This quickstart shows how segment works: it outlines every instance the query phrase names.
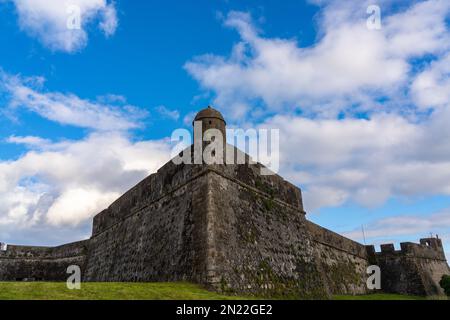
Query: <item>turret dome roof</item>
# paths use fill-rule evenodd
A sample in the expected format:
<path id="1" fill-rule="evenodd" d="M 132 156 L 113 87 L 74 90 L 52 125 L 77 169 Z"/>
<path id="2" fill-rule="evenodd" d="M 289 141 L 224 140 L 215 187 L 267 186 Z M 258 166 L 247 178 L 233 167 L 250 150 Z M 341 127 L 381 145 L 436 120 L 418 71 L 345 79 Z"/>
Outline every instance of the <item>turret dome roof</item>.
<path id="1" fill-rule="evenodd" d="M 208 106 L 208 107 L 198 112 L 194 120 L 194 121 L 198 121 L 205 118 L 213 118 L 221 120 L 225 122 L 224 118 L 220 112 L 210 106 Z"/>

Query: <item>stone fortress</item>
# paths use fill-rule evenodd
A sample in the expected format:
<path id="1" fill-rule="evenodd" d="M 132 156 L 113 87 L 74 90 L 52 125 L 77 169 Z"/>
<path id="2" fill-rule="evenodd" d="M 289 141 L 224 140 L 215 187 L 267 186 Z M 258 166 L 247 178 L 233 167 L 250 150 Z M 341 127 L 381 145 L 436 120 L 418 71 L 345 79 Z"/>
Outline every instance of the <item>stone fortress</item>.
<path id="1" fill-rule="evenodd" d="M 278 175 L 260 175 L 262 165 L 258 163 L 234 164 L 176 164 L 170 161 L 155 173 L 144 179 L 94 218 L 92 236 L 87 240 L 55 247 L 39 247 L 8 245 L 0 250 L 0 281 L 66 281 L 69 275 L 65 272 L 69 265 L 78 265 L 82 269 L 82 281 L 108 282 L 112 281 L 135 282 L 188 281 L 201 284 L 210 289 L 231 294 L 252 294 L 269 297 L 327 298 L 334 294 L 364 294 L 369 292 L 366 283 L 368 265 L 378 265 L 381 270 L 381 289 L 385 292 L 421 295 L 433 295 L 444 294 L 438 283 L 443 274 L 450 274 L 441 240 L 437 238 L 420 239 L 420 243 L 401 243 L 401 250 L 395 250 L 393 244 L 382 245 L 380 253 L 372 246 L 365 246 L 319 226 L 307 220 L 303 208 L 301 190 Z M 208 107 L 197 114 L 195 120 L 202 123 L 202 134 L 194 133 L 194 139 L 202 139 L 205 131 L 212 128 L 226 134 L 226 123 L 220 112 Z M 238 151 L 233 146 L 225 144 L 224 150 Z"/>

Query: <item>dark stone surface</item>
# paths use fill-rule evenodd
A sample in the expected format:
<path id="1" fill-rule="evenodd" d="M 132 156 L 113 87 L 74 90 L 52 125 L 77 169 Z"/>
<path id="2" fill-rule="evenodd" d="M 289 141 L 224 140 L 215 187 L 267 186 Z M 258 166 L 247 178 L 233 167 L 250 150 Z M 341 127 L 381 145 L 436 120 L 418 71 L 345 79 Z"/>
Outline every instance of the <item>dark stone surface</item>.
<path id="1" fill-rule="evenodd" d="M 66 272 L 69 265 L 77 265 L 84 271 L 86 264 L 86 255 L 89 241 L 81 241 L 57 247 L 36 247 L 8 245 L 7 251 L 0 251 L 0 281 L 65 281 L 69 276 Z"/>
<path id="2" fill-rule="evenodd" d="M 324 279 L 327 290 L 330 294 L 363 294 L 367 293 L 366 281 L 367 277 L 366 270 L 370 264 L 367 258 L 367 252 L 365 246 L 358 243 L 306 220 L 308 233 L 312 240 L 312 244 L 318 265 Z"/>
<path id="3" fill-rule="evenodd" d="M 127 201 L 123 199 L 111 206 L 110 211 L 115 213 L 112 221 L 108 221 L 108 216 L 102 216 L 102 226 L 94 228 L 95 232 L 90 240 L 90 247 L 84 280 L 89 281 L 180 281 L 185 280 L 206 283 L 206 269 L 205 262 L 206 258 L 205 245 L 206 230 L 204 221 L 206 212 L 204 205 L 207 188 L 205 172 L 199 172 L 195 166 L 180 166 L 178 172 L 173 172 L 168 165 L 155 176 L 151 177 L 149 184 L 141 183 L 138 187 L 133 189 L 133 195 L 144 194 L 146 189 L 152 188 L 160 196 L 144 197 L 136 197 L 134 201 Z M 162 192 L 168 185 L 172 185 L 173 189 L 166 189 L 167 193 Z M 198 174 L 196 178 L 191 180 L 194 174 Z M 133 205 L 127 208 L 124 204 Z"/>
<path id="4" fill-rule="evenodd" d="M 440 280 L 444 274 L 450 274 L 450 270 L 446 260 L 441 240 L 434 238 L 420 239 L 420 244 L 412 243 L 401 243 L 401 250 L 395 250 L 393 244 L 381 245 L 381 252 L 375 252 L 374 246 L 368 246 L 368 255 L 376 264 L 380 266 L 382 274 L 382 289 L 387 292 L 420 295 L 424 296 L 443 295 L 444 293 L 439 284 Z"/>

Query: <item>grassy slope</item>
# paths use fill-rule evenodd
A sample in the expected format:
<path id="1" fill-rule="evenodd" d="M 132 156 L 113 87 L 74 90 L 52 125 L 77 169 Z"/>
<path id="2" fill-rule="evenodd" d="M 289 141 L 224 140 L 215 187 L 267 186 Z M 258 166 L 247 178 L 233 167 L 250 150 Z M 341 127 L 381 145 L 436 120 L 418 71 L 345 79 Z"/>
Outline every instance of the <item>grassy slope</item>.
<path id="1" fill-rule="evenodd" d="M 396 294 L 389 294 L 377 293 L 375 294 L 361 295 L 355 296 L 341 295 L 335 296 L 334 295 L 333 300 L 424 300 L 427 298 L 418 296 L 412 296 Z"/>
<path id="2" fill-rule="evenodd" d="M 197 285 L 189 283 L 82 283 L 81 290 L 68 290 L 65 283 L 43 282 L 0 282 L 0 300 L 6 300 L 10 299 L 17 300 L 208 300 L 213 299 L 215 300 L 252 299 L 248 297 L 227 296 L 208 291 Z M 332 298 L 335 300 L 408 300 L 425 299 L 421 297 L 388 294 L 372 294 L 361 296 L 336 296 Z"/>
<path id="3" fill-rule="evenodd" d="M 202 300 L 217 299 L 221 300 L 230 299 L 245 299 L 244 297 L 226 296 L 211 292 L 204 289 L 197 285 L 188 283 L 82 283 L 80 290 L 68 290 L 65 283 L 43 282 L 0 282 L 0 300 L 6 300 L 10 299 L 19 300 L 186 300 Z"/>

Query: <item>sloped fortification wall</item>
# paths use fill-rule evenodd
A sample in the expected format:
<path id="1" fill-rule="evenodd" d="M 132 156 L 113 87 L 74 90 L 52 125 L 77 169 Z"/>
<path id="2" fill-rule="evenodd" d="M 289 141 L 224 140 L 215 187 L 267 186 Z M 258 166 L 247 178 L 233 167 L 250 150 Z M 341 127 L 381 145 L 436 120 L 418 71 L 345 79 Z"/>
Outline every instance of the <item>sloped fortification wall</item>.
<path id="1" fill-rule="evenodd" d="M 208 252 L 211 280 L 210 285 L 216 289 L 225 292 L 255 294 L 265 296 L 301 296 L 305 298 L 327 298 L 326 288 L 316 262 L 306 228 L 300 190 L 277 176 L 259 176 L 258 166 L 216 166 L 208 175 L 209 192 L 208 197 L 208 228 L 210 236 L 208 244 Z"/>
<path id="2" fill-rule="evenodd" d="M 366 292 L 366 269 L 368 265 L 366 250 L 364 246 L 318 226 L 306 220 L 300 190 L 277 175 L 259 176 L 259 165 L 217 167 L 209 175 L 208 183 L 211 194 L 209 213 L 209 228 L 212 234 L 208 249 L 210 253 L 213 278 L 213 286 L 218 289 L 224 291 L 273 296 L 283 295 L 300 296 L 307 298 L 322 298 L 334 294 L 358 294 Z"/>
<path id="3" fill-rule="evenodd" d="M 0 251 L 0 281 L 16 281 L 29 280 L 52 281 L 65 281 L 69 276 L 66 272 L 68 266 L 73 265 L 78 265 L 83 272 L 85 266 L 87 250 L 89 241 L 87 240 L 56 247 L 41 247 L 19 246 L 8 246 L 6 251 Z"/>
<path id="4" fill-rule="evenodd" d="M 394 244 L 386 244 L 381 246 L 381 252 L 375 252 L 373 245 L 368 248 L 373 260 L 380 266 L 381 270 L 382 290 L 388 292 L 418 295 L 440 295 L 445 294 L 439 284 L 443 274 L 450 274 L 450 270 L 448 266 L 440 239 L 420 239 L 421 244 L 409 243 L 401 243 L 401 250 L 395 250 Z"/>
<path id="5" fill-rule="evenodd" d="M 324 278 L 327 289 L 330 294 L 363 294 L 367 293 L 367 288 L 366 284 L 367 276 L 366 272 L 369 264 L 367 253 L 365 246 L 306 220 L 307 229 L 312 240 L 311 244 L 320 270 Z"/>
<path id="6" fill-rule="evenodd" d="M 189 165 L 175 165 L 169 162 L 156 173 L 150 176 L 128 192 L 95 218 L 86 271 L 83 277 L 85 281 L 178 281 L 185 280 L 206 283 L 207 279 L 205 263 L 206 259 L 205 246 L 206 241 L 205 198 L 207 191 L 206 176 L 201 166 Z"/>

